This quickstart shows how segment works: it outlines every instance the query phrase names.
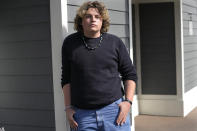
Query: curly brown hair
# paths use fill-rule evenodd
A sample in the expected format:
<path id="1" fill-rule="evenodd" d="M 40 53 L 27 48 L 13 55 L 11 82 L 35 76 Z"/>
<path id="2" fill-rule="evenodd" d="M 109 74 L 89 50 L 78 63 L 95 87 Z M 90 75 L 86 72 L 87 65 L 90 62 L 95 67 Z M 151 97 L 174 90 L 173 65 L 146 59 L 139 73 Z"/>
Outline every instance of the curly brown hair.
<path id="1" fill-rule="evenodd" d="M 101 33 L 107 32 L 109 29 L 110 22 L 109 17 L 108 11 L 105 6 L 102 2 L 94 1 L 91 1 L 83 3 L 82 7 L 81 5 L 77 12 L 76 16 L 74 20 L 74 29 L 78 31 L 79 32 L 83 32 L 82 21 L 83 18 L 89 8 L 97 8 L 101 16 L 102 20 L 102 26 L 100 32 L 101 30 Z"/>

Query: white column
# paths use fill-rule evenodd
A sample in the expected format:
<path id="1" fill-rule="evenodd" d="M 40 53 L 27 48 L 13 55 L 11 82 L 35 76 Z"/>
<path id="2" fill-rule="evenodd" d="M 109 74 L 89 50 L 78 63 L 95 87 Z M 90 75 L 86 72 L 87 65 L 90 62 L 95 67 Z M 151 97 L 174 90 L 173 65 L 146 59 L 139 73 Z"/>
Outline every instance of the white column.
<path id="1" fill-rule="evenodd" d="M 129 40 L 130 44 L 130 57 L 132 60 L 132 62 L 134 57 L 133 54 L 133 32 L 132 27 L 133 29 L 132 25 L 132 21 L 133 23 L 132 18 L 132 0 L 129 0 L 129 28 L 130 36 L 129 34 L 130 38 L 130 42 Z M 131 129 L 133 131 L 135 131 L 135 119 L 134 119 L 137 114 L 138 116 L 138 108 L 137 95 L 135 95 L 133 101 L 133 103 L 131 111 L 131 124 L 132 122 Z"/>
<path id="2" fill-rule="evenodd" d="M 68 27 L 67 20 L 67 0 L 50 0 L 50 4 L 51 28 L 51 39 L 52 57 L 52 61 L 53 79 L 54 97 L 54 101 L 55 119 L 55 123 L 56 131 L 69 131 L 69 127 L 67 121 L 66 123 L 66 118 L 64 110 L 64 103 L 63 94 L 60 81 L 61 77 L 61 49 L 64 38 L 67 34 Z"/>

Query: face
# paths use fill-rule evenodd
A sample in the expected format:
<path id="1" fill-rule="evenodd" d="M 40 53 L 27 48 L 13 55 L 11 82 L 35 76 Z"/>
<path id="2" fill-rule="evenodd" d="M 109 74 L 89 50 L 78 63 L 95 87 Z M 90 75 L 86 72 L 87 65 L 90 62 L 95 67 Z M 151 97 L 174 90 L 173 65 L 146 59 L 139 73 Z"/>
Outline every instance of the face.
<path id="1" fill-rule="evenodd" d="M 84 16 L 82 20 L 82 24 L 83 30 L 85 34 L 95 33 L 99 33 L 100 35 L 101 26 L 102 28 L 102 19 L 100 13 L 99 13 L 97 8 L 89 8 Z"/>

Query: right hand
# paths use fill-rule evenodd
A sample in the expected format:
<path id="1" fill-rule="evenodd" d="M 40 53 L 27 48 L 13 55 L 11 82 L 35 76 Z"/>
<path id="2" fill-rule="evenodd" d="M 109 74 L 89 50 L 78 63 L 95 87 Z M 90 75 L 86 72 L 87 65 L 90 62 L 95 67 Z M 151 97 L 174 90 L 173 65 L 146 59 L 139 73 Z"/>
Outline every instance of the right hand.
<path id="1" fill-rule="evenodd" d="M 71 128 L 76 130 L 78 126 L 77 122 L 75 121 L 73 116 L 74 116 L 75 113 L 74 109 L 70 108 L 66 110 L 66 115 L 69 122 Z"/>

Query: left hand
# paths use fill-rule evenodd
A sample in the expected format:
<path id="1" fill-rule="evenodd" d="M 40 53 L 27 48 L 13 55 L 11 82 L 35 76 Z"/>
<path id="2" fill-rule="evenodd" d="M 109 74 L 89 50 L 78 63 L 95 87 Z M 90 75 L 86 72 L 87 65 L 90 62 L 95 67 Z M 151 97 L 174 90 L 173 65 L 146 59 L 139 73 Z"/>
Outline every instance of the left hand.
<path id="1" fill-rule="evenodd" d="M 116 121 L 117 124 L 119 125 L 123 125 L 126 121 L 127 116 L 130 111 L 131 104 L 128 102 L 124 101 L 119 104 L 120 110 L 119 116 L 118 117 Z"/>

